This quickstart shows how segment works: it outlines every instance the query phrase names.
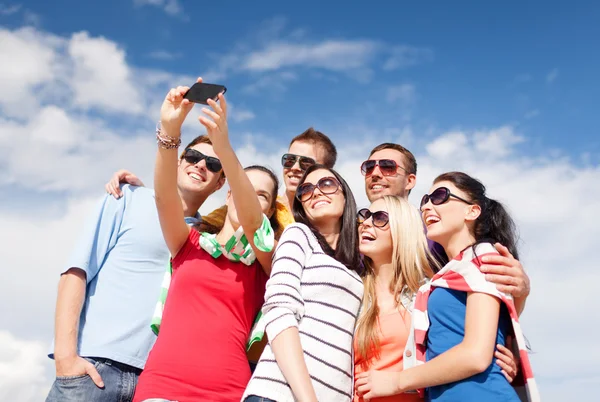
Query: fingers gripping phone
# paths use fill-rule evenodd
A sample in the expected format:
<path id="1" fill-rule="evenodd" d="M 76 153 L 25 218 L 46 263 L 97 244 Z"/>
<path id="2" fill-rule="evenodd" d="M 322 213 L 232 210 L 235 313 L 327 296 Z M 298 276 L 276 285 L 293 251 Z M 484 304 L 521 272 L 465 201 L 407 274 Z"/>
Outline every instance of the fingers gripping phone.
<path id="1" fill-rule="evenodd" d="M 184 96 L 184 98 L 192 102 L 207 105 L 207 100 L 210 99 L 217 101 L 219 94 L 226 92 L 226 87 L 222 85 L 203 83 L 195 83 L 187 92 Z"/>

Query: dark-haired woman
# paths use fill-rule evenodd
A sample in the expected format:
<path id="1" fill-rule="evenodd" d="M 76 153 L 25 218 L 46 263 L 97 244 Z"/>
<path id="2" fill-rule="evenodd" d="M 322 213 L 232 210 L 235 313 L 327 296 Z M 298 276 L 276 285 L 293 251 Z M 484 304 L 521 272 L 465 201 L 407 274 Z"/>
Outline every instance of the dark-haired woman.
<path id="1" fill-rule="evenodd" d="M 506 335 L 514 334 L 519 348 L 521 371 L 526 383 L 528 400 L 535 401 L 539 399 L 518 319 L 518 315 L 511 296 L 500 292 L 493 283 L 487 281 L 479 269 L 483 255 L 498 253 L 492 243 L 501 242 L 517 259 L 515 224 L 501 203 L 487 197 L 483 183 L 461 172 L 449 172 L 436 178 L 429 194 L 425 195 L 421 202 L 422 217 L 427 226 L 427 237 L 443 246 L 450 261 L 428 283 L 419 289 L 413 313 L 414 338 L 416 343 L 417 366 L 398 373 L 370 372 L 359 375 L 357 379 L 357 393 L 368 399 L 378 396 L 392 395 L 416 389 L 424 389 L 427 401 L 520 401 L 519 397 L 494 360 L 495 344 L 505 344 Z"/>
<path id="2" fill-rule="evenodd" d="M 155 194 L 162 232 L 172 256 L 173 275 L 163 312 L 160 334 L 151 352 L 136 389 L 134 401 L 154 400 L 188 402 L 197 401 L 232 401 L 240 399 L 250 376 L 245 346 L 253 322 L 264 300 L 265 285 L 270 271 L 274 242 L 272 226 L 269 220 L 275 209 L 278 182 L 272 172 L 261 167 L 243 170 L 228 140 L 226 101 L 223 96 L 219 95 L 219 103 L 208 100 L 212 110 L 202 109 L 208 117 L 200 117 L 200 121 L 206 128 L 215 154 L 201 154 L 195 163 L 185 167 L 190 180 L 201 183 L 211 173 L 220 167 L 228 178 L 230 189 L 227 198 L 228 210 L 224 225 L 217 234 L 202 233 L 184 224 L 182 206 L 176 187 L 177 157 L 181 125 L 194 104 L 182 98 L 189 88 L 179 87 L 171 90 L 164 100 L 161 110 L 161 129 L 157 134 L 159 146 L 155 170 Z"/>
<path id="3" fill-rule="evenodd" d="M 333 170 L 317 165 L 308 168 L 297 189 L 293 210 L 296 223 L 287 227 L 282 235 L 273 260 L 271 277 L 267 283 L 263 312 L 269 341 L 244 394 L 245 401 L 351 401 L 353 394 L 353 374 L 352 341 L 355 324 L 363 293 L 363 283 L 355 270 L 359 265 L 358 238 L 355 201 L 348 184 Z"/>

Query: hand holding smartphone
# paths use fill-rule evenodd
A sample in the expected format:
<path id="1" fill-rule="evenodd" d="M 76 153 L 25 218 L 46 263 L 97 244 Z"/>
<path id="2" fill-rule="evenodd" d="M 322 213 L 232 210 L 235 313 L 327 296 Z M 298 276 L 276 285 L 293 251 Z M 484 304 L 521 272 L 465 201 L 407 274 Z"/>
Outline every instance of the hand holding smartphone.
<path id="1" fill-rule="evenodd" d="M 223 85 L 214 84 L 202 83 L 196 83 L 188 90 L 184 96 L 184 99 L 187 99 L 191 102 L 207 105 L 207 100 L 210 99 L 217 101 L 218 99 L 218 95 L 226 92 L 227 88 Z"/>

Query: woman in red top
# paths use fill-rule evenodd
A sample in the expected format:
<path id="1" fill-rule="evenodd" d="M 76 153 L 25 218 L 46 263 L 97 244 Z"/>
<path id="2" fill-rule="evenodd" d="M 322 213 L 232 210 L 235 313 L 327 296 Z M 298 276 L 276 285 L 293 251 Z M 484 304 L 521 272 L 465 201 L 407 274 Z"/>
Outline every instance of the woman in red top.
<path id="1" fill-rule="evenodd" d="M 189 158 L 180 162 L 191 164 L 186 169 L 190 180 L 203 182 L 221 170 L 228 178 L 230 190 L 227 196 L 228 213 L 223 227 L 217 235 L 202 234 L 184 224 L 182 204 L 176 188 L 178 158 L 177 148 L 170 145 L 179 143 L 181 125 L 194 104 L 182 98 L 189 88 L 179 87 L 170 91 L 161 108 L 161 131 L 157 134 L 159 146 L 155 170 L 155 185 L 156 201 L 162 230 L 172 257 L 173 275 L 163 313 L 160 336 L 151 352 L 136 389 L 134 401 L 139 402 L 149 399 L 177 401 L 239 401 L 251 374 L 245 351 L 246 342 L 254 320 L 263 302 L 265 286 L 270 271 L 273 246 L 271 226 L 267 218 L 273 215 L 278 187 L 277 177 L 266 168 L 253 167 L 246 171 L 241 166 L 229 142 L 226 117 L 227 106 L 223 96 L 219 95 L 219 104 L 209 99 L 209 104 L 214 111 L 202 109 L 213 120 L 200 116 L 200 122 L 206 127 L 212 146 L 203 143 L 201 149 L 195 148 L 197 163 L 188 163 Z M 226 244 L 231 245 L 241 237 L 242 231 L 252 249 L 237 241 L 241 248 L 222 247 Z M 271 234 L 271 242 L 265 247 L 265 236 L 257 236 L 265 231 Z"/>

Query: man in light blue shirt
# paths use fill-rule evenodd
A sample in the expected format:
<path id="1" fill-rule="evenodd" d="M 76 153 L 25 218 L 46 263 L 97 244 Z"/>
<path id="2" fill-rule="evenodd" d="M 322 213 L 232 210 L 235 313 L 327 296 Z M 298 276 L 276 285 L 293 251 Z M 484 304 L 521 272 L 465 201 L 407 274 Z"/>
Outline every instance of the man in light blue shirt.
<path id="1" fill-rule="evenodd" d="M 153 190 L 137 186 L 123 185 L 120 199 L 106 194 L 93 213 L 60 279 L 56 306 L 54 351 L 49 356 L 56 361 L 56 378 L 46 402 L 63 401 L 128 401 L 132 399 L 137 381 L 155 339 L 150 324 L 170 255 L 163 238 L 156 208 Z M 182 155 L 178 169 L 178 187 L 188 225 L 198 221 L 198 210 L 208 196 L 223 186 L 225 178 L 208 137 L 200 136 L 190 143 Z"/>

